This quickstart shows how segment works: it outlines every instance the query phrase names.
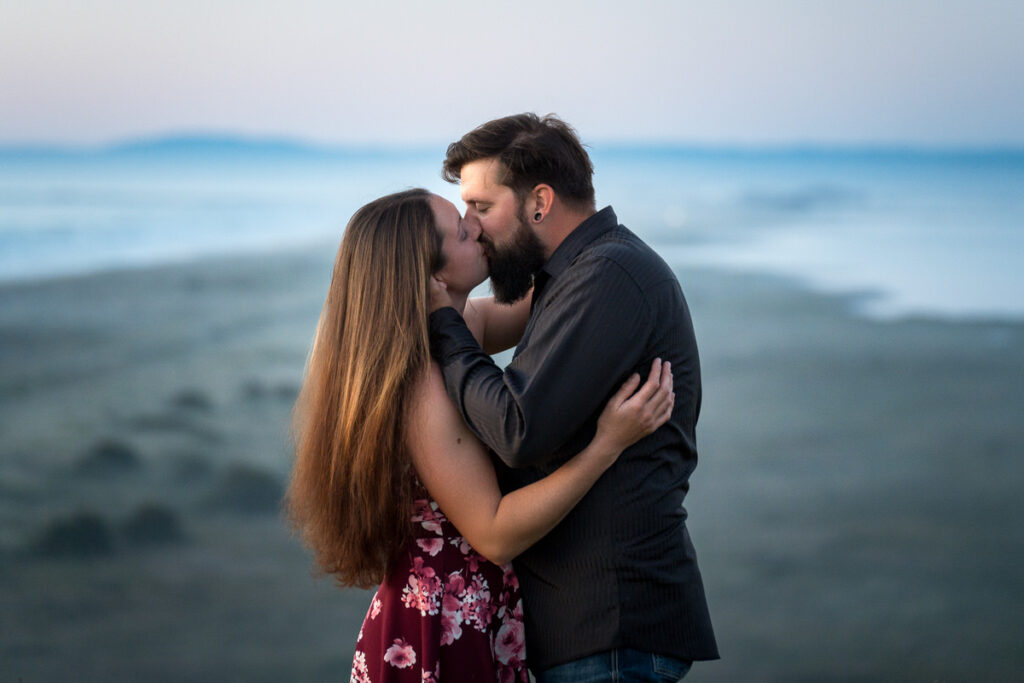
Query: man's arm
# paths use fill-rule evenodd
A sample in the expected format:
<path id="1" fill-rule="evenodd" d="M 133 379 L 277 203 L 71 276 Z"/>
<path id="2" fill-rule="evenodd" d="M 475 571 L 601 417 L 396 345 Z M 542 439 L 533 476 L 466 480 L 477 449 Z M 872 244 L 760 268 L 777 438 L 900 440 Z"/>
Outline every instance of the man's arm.
<path id="1" fill-rule="evenodd" d="M 614 262 L 598 255 L 576 264 L 547 286 L 535 315 L 527 347 L 503 371 L 482 351 L 456 310 L 447 307 L 430 315 L 431 344 L 443 372 L 447 391 L 469 427 L 510 467 L 522 467 L 544 462 L 591 417 L 595 416 L 622 379 L 647 361 L 645 348 L 653 323 L 652 314 L 641 290 L 626 271 Z"/>

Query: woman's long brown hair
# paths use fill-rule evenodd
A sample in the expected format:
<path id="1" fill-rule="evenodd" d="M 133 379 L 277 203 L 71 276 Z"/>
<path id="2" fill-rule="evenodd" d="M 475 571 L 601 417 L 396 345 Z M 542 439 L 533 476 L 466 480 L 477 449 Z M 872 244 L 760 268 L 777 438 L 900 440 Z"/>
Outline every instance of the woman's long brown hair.
<path id="1" fill-rule="evenodd" d="M 319 570 L 333 575 L 342 586 L 372 587 L 381 581 L 409 536 L 413 496 L 411 462 L 406 443 L 406 425 L 411 387 L 428 371 L 430 358 L 427 326 L 429 277 L 443 265 L 442 242 L 425 190 L 414 189 L 380 198 L 359 209 L 348 223 L 336 258 L 331 285 L 320 318 L 302 389 L 295 407 L 293 427 L 296 455 L 285 503 L 291 523 L 314 553 Z"/>

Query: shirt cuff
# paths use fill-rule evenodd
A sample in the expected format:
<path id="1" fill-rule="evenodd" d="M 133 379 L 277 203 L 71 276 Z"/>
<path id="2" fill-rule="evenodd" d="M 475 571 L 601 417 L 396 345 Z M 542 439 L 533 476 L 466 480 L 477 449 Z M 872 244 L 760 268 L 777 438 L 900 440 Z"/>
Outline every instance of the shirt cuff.
<path id="1" fill-rule="evenodd" d="M 428 326 L 431 355 L 444 367 L 463 351 L 481 351 L 479 345 L 466 324 L 464 318 L 452 307 L 445 307 L 432 312 L 428 318 Z"/>

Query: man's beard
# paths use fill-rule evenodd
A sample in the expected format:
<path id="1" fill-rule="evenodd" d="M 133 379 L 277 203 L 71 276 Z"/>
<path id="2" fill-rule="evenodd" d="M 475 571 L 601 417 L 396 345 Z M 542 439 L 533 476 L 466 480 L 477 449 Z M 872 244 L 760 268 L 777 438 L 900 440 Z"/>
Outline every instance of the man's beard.
<path id="1" fill-rule="evenodd" d="M 499 247 L 488 239 L 482 239 L 489 265 L 491 288 L 497 302 L 511 304 L 523 298 L 532 287 L 534 275 L 541 270 L 546 261 L 543 245 L 527 224 L 524 205 L 520 204 L 517 216 L 518 224 L 510 242 Z"/>

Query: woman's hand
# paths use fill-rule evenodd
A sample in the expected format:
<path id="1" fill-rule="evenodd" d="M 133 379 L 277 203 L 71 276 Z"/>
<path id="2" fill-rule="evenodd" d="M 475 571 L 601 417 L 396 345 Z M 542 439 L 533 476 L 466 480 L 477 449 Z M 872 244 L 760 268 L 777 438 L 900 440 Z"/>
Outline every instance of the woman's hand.
<path id="1" fill-rule="evenodd" d="M 431 276 L 429 283 L 428 298 L 428 312 L 431 313 L 441 308 L 453 306 L 451 297 L 447 290 L 447 286 L 435 276 Z"/>
<path id="2" fill-rule="evenodd" d="M 638 389 L 641 377 L 636 373 L 632 374 L 609 401 L 599 418 L 595 439 L 617 451 L 623 450 L 642 438 L 652 433 L 670 418 L 674 404 L 673 380 L 670 363 L 655 359 L 646 382 Z"/>

